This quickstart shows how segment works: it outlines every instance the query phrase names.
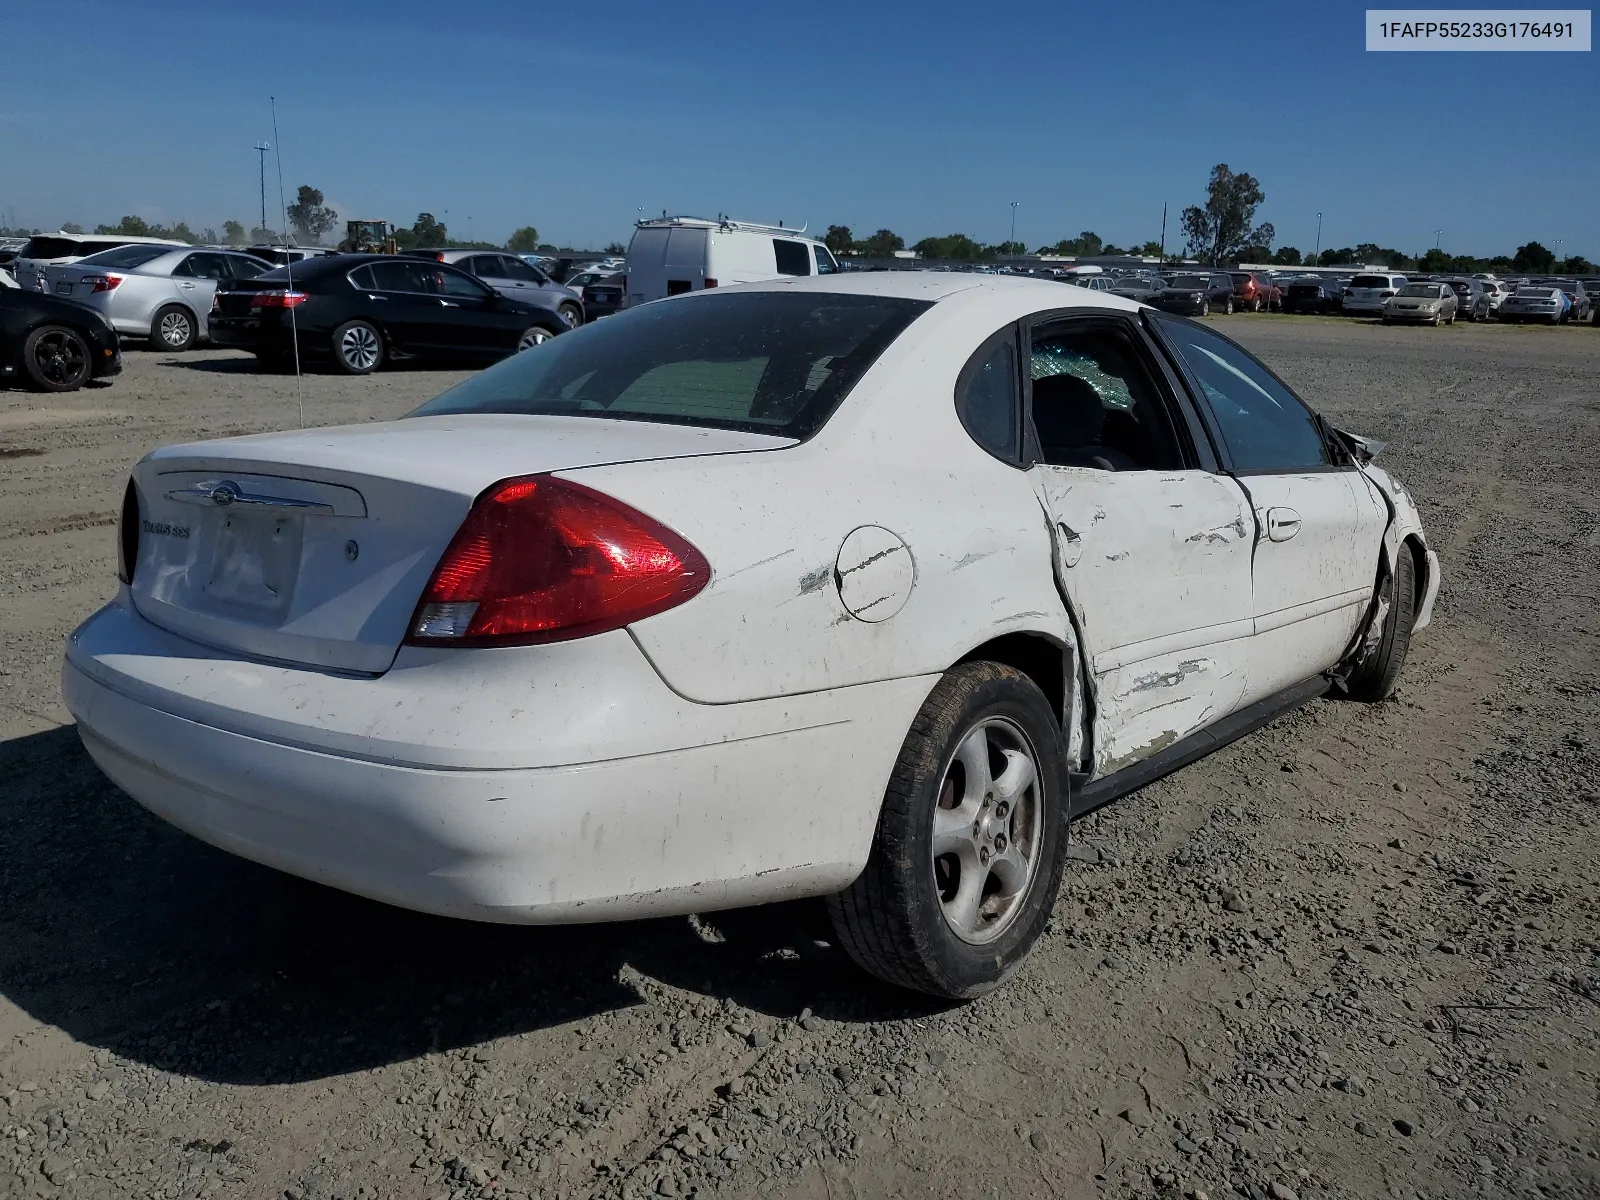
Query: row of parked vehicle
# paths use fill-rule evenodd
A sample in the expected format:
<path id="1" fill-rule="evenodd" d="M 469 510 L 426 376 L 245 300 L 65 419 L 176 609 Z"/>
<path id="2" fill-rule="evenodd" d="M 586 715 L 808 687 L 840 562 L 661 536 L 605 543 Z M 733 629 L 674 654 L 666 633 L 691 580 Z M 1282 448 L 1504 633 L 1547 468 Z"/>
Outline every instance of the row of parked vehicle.
<path id="1" fill-rule="evenodd" d="M 1596 320 L 1592 297 L 1600 288 L 1600 279 L 1526 278 L 1506 281 L 1490 275 L 1413 278 L 1400 274 L 1364 272 L 1344 277 L 1320 275 L 1281 275 L 1260 271 L 1103 273 L 1074 275 L 1067 280 L 1082 287 L 1106 291 L 1189 316 L 1240 311 L 1271 311 L 1376 316 L 1386 323 L 1452 323 L 1458 317 L 1470 320 L 1537 321 L 1555 324 Z"/>

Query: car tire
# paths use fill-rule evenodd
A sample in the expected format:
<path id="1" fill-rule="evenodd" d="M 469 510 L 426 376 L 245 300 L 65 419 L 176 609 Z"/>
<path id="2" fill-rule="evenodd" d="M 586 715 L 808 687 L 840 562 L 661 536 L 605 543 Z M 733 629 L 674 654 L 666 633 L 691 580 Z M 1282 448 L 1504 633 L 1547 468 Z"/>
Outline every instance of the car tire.
<path id="1" fill-rule="evenodd" d="M 33 387 L 40 391 L 58 393 L 76 390 L 91 378 L 93 369 L 91 351 L 85 338 L 77 331 L 63 325 L 45 325 L 30 331 L 24 340 L 22 357 L 24 370 Z"/>
<path id="2" fill-rule="evenodd" d="M 520 335 L 515 349 L 518 353 L 544 343 L 557 336 L 557 332 L 542 326 L 535 325 L 529 328 Z"/>
<path id="3" fill-rule="evenodd" d="M 1231 295 L 1225 300 L 1224 315 L 1232 315 L 1235 310 L 1234 302 Z"/>
<path id="4" fill-rule="evenodd" d="M 1345 682 L 1345 693 L 1354 700 L 1372 703 L 1383 701 L 1391 695 L 1406 658 L 1415 618 L 1416 597 L 1416 561 L 1409 544 L 1402 543 L 1393 569 L 1379 585 L 1380 599 L 1388 602 L 1377 644 L 1364 659 L 1359 660 Z"/>
<path id="5" fill-rule="evenodd" d="M 1032 950 L 1050 916 L 1066 862 L 1068 787 L 1063 736 L 1051 705 L 1035 683 L 1016 669 L 990 661 L 956 665 L 935 686 L 907 733 L 887 789 L 866 867 L 850 888 L 828 899 L 829 914 L 840 943 L 862 969 L 893 984 L 946 999 L 972 999 L 1000 985 Z"/>
<path id="6" fill-rule="evenodd" d="M 197 339 L 197 323 L 193 314 L 182 305 L 170 304 L 159 309 L 154 315 L 151 323 L 150 342 L 152 347 L 174 353 L 185 352 L 193 347 Z"/>
<path id="7" fill-rule="evenodd" d="M 578 328 L 583 322 L 583 316 L 581 308 L 571 303 L 564 303 L 558 306 L 557 315 L 569 329 Z"/>
<path id="8" fill-rule="evenodd" d="M 332 335 L 333 362 L 341 373 L 353 375 L 369 374 L 376 370 L 384 359 L 384 341 L 381 331 L 368 321 L 358 319 L 349 321 L 339 326 Z"/>
<path id="9" fill-rule="evenodd" d="M 1209 299 L 1203 299 L 1201 305 L 1198 315 L 1202 317 L 1208 316 L 1210 313 L 1210 304 Z"/>

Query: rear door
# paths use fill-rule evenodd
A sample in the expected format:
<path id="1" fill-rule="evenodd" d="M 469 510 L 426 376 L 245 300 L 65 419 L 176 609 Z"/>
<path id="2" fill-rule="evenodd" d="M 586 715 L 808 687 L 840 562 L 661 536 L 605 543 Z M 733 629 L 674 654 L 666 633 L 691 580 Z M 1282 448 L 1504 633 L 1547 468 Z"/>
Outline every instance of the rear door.
<path id="1" fill-rule="evenodd" d="M 671 296 L 705 287 L 708 231 L 703 228 L 674 227 L 669 231 L 665 255 L 665 294 Z"/>
<path id="2" fill-rule="evenodd" d="M 1150 318 L 1183 367 L 1215 435 L 1224 462 L 1249 497 L 1253 512 L 1252 607 L 1255 627 L 1244 699 L 1255 700 L 1307 679 L 1335 665 L 1351 639 L 1373 593 L 1388 512 L 1369 481 L 1325 435 L 1320 421 L 1280 380 L 1236 344 L 1193 322 Z"/>
<path id="3" fill-rule="evenodd" d="M 1028 470 L 1050 521 L 1058 576 L 1079 620 L 1097 713 L 1094 742 L 1096 774 L 1106 774 L 1150 755 L 1236 709 L 1242 698 L 1252 630 L 1250 563 L 1252 524 L 1248 500 L 1239 486 L 1202 453 L 1170 374 L 1162 368 L 1138 324 L 1125 314 L 1070 315 L 1036 322 L 1025 331 L 1026 365 L 1023 374 L 1033 466 Z"/>
<path id="4" fill-rule="evenodd" d="M 373 318 L 383 326 L 391 341 L 401 350 L 409 352 L 425 352 L 435 347 L 442 318 L 437 291 L 429 282 L 427 264 L 420 260 L 399 257 L 372 263 L 353 272 L 351 278 L 369 297 Z"/>

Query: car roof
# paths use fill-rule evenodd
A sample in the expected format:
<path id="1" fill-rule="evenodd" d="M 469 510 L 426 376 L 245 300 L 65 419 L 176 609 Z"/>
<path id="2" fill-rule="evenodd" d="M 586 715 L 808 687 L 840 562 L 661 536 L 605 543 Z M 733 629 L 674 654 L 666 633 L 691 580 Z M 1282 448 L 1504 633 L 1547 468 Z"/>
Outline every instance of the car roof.
<path id="1" fill-rule="evenodd" d="M 952 272 L 906 271 L 886 271 L 785 278 L 691 293 L 691 297 L 722 294 L 738 291 L 799 291 L 828 294 L 875 296 L 935 302 L 949 301 L 958 297 L 961 304 L 990 305 L 1021 313 L 1059 308 L 1084 307 L 1137 311 L 1143 306 L 1105 291 L 1095 291 L 1031 277 Z"/>

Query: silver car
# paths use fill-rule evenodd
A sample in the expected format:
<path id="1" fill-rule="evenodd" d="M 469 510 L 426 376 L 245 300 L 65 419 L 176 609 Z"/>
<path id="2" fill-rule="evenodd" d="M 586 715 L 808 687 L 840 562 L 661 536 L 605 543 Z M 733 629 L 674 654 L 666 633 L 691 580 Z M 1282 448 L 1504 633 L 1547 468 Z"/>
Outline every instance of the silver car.
<path id="1" fill-rule="evenodd" d="M 407 252 L 410 256 L 429 258 L 462 269 L 509 298 L 554 311 L 569 328 L 583 325 L 585 316 L 581 293 L 555 282 L 543 271 L 516 254 L 477 250 L 419 250 Z"/>
<path id="2" fill-rule="evenodd" d="M 232 251 L 151 245 L 127 245 L 93 255 L 68 265 L 45 267 L 45 291 L 99 310 L 119 333 L 149 339 L 153 347 L 171 351 L 185 351 L 207 335 L 206 322 L 219 281 L 252 278 L 270 269 L 272 265 L 249 255 Z"/>

